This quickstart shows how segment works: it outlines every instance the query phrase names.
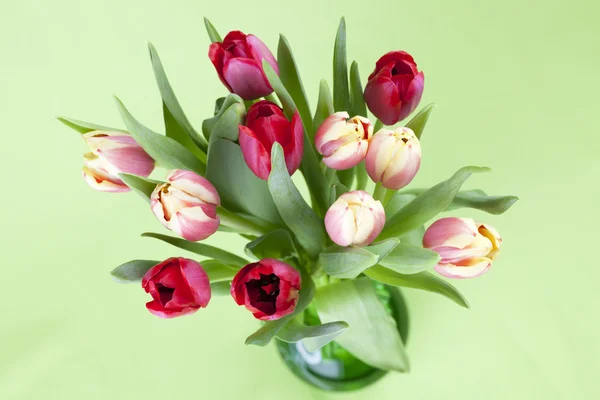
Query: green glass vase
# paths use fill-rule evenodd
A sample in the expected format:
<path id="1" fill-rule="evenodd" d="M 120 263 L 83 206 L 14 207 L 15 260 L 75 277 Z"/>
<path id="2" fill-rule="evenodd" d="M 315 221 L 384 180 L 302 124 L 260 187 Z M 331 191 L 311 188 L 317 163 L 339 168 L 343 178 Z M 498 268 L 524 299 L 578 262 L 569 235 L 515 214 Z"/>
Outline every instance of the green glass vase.
<path id="1" fill-rule="evenodd" d="M 309 352 L 301 342 L 291 343 L 276 340 L 276 345 L 279 353 L 290 370 L 300 379 L 313 386 L 323 390 L 337 392 L 358 390 L 372 384 L 382 378 L 388 371 L 381 370 L 366 364 L 355 357 L 334 341 L 315 352 Z M 407 341 L 409 324 L 408 319 L 408 311 L 403 296 L 398 288 L 379 284 L 375 284 L 379 298 L 382 302 L 389 314 L 393 316 L 397 323 L 397 329 L 405 345 Z M 314 309 L 310 308 L 305 312 L 305 320 L 307 324 L 319 322 Z"/>

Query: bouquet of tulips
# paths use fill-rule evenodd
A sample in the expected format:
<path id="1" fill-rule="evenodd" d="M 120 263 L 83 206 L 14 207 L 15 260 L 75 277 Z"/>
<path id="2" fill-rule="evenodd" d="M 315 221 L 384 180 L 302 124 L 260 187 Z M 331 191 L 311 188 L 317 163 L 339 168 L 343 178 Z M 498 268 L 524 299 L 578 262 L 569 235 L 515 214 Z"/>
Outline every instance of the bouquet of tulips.
<path id="1" fill-rule="evenodd" d="M 503 240 L 493 226 L 467 218 L 445 217 L 432 222 L 440 213 L 467 207 L 501 215 L 518 199 L 513 196 L 489 196 L 481 190 L 459 190 L 472 173 L 486 172 L 488 168 L 467 166 L 428 189 L 406 188 L 420 170 L 422 151 L 420 140 L 434 105 L 425 106 L 403 125 L 393 127 L 417 110 L 424 88 L 424 75 L 411 55 L 403 51 L 392 51 L 379 58 L 363 89 L 357 63 L 347 64 L 345 22 L 342 18 L 335 41 L 333 59 L 333 96 L 326 80 L 321 80 L 316 108 L 311 110 L 289 43 L 281 35 L 276 57 L 258 37 L 233 30 L 222 39 L 210 21 L 205 20 L 211 43 L 207 54 L 229 95 L 216 99 L 216 107 L 198 131 L 192 126 L 176 98 L 155 48 L 150 44 L 150 57 L 162 99 L 165 135 L 155 132 L 136 120 L 120 100 L 115 100 L 126 129 L 121 130 L 61 117 L 62 122 L 81 133 L 90 150 L 84 157 L 83 177 L 92 188 L 107 192 L 135 192 L 146 200 L 158 221 L 176 236 L 153 233 L 142 234 L 195 254 L 194 258 L 173 257 L 161 262 L 141 259 L 127 262 L 112 271 L 112 275 L 122 282 L 138 282 L 151 297 L 145 308 L 160 318 L 172 318 L 191 314 L 209 305 L 212 295 L 227 295 L 264 324 L 246 339 L 246 343 L 264 346 L 276 337 L 279 343 L 292 343 L 306 357 L 328 348 L 330 354 L 343 354 L 378 370 L 408 371 L 408 361 L 405 350 L 407 319 L 396 288 L 415 288 L 440 294 L 466 308 L 468 303 L 458 290 L 437 275 L 455 279 L 478 277 L 489 270 Z M 200 242 L 218 232 L 223 235 L 239 234 L 248 241 L 242 253 L 236 254 Z M 303 176 L 307 190 L 297 188 Z M 367 107 L 375 118 L 368 119 Z"/>

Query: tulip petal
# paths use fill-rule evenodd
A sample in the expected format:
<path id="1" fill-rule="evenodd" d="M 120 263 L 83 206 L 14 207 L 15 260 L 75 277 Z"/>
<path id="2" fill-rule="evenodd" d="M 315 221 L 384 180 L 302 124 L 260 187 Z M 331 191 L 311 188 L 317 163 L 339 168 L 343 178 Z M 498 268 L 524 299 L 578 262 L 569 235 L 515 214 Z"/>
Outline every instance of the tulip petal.
<path id="1" fill-rule="evenodd" d="M 210 45 L 209 48 L 208 56 L 215 68 L 221 81 L 227 88 L 231 93 L 232 89 L 231 87 L 227 82 L 223 76 L 224 59 L 225 53 L 222 47 L 222 43 L 215 42 Z"/>
<path id="2" fill-rule="evenodd" d="M 423 72 L 416 75 L 408 87 L 406 92 L 403 97 L 403 101 L 399 117 L 399 120 L 402 120 L 409 116 L 417 107 L 420 102 L 424 88 L 424 76 Z"/>
<path id="3" fill-rule="evenodd" d="M 166 179 L 175 187 L 190 194 L 191 195 L 196 197 L 205 202 L 216 205 L 220 205 L 220 198 L 214 186 L 205 178 L 193 172 L 184 170 L 171 170 L 168 174 Z"/>
<path id="4" fill-rule="evenodd" d="M 207 274 L 199 263 L 188 259 L 180 260 L 181 271 L 184 279 L 189 287 L 195 303 L 202 307 L 206 307 L 211 299 L 211 293 L 210 282 Z"/>
<path id="5" fill-rule="evenodd" d="M 216 232 L 220 223 L 219 217 L 213 218 L 208 217 L 202 208 L 203 207 L 190 207 L 179 210 L 169 223 L 169 228 L 187 240 L 192 241 L 199 241 L 207 238 Z"/>
<path id="6" fill-rule="evenodd" d="M 467 262 L 460 265 L 446 264 L 439 264 L 433 268 L 439 273 L 439 274 L 449 278 L 458 279 L 474 278 L 483 275 L 490 269 L 492 262 L 488 257 L 480 257 L 471 259 Z"/>
<path id="7" fill-rule="evenodd" d="M 420 167 L 421 159 L 421 154 L 419 142 L 406 144 L 402 141 L 398 141 L 394 148 L 393 158 L 389 162 L 388 166 L 383 175 L 381 180 L 384 187 L 388 189 L 398 190 L 408 185 L 416 175 Z"/>
<path id="8" fill-rule="evenodd" d="M 365 161 L 367 172 L 371 179 L 375 182 L 380 182 L 391 159 L 396 142 L 393 131 L 385 129 L 382 129 L 373 136 L 370 142 Z"/>
<path id="9" fill-rule="evenodd" d="M 366 103 L 373 114 L 386 125 L 392 125 L 399 121 L 402 103 L 400 102 L 398 88 L 391 79 L 379 74 L 372 80 L 367 83 L 364 94 Z"/>
<path id="10" fill-rule="evenodd" d="M 333 169 L 338 170 L 345 170 L 355 166 L 365 159 L 368 148 L 368 142 L 363 140 L 355 140 L 355 141 L 340 147 L 329 156 L 323 158 L 324 164 Z"/>
<path id="11" fill-rule="evenodd" d="M 253 131 L 247 127 L 240 125 L 239 128 L 239 142 L 243 157 L 250 170 L 260 179 L 267 180 L 271 170 L 271 158 L 269 153 L 255 135 Z"/>
<path id="12" fill-rule="evenodd" d="M 304 128 L 298 111 L 297 110 L 292 118 L 290 126 L 291 136 L 291 140 L 289 144 L 283 146 L 285 162 L 290 177 L 299 168 L 302 161 L 304 146 Z"/>
<path id="13" fill-rule="evenodd" d="M 231 90 L 245 100 L 251 100 L 268 95 L 273 91 L 266 78 L 259 63 L 254 60 L 242 58 L 234 58 L 225 63 L 223 70 L 223 76 L 231 88 Z"/>
<path id="14" fill-rule="evenodd" d="M 473 242 L 478 233 L 477 226 L 474 220 L 470 218 L 465 218 L 447 217 L 436 220 L 427 230 L 423 238 L 423 246 L 430 249 L 442 247 L 449 247 L 457 249 L 463 249 Z"/>
<path id="15" fill-rule="evenodd" d="M 315 135 L 315 147 L 319 153 L 323 154 L 322 147 L 327 143 L 334 140 L 347 133 L 347 121 L 349 118 L 349 114 L 344 111 L 340 111 L 328 116 L 318 129 Z"/>
<path id="16" fill-rule="evenodd" d="M 146 303 L 146 307 L 152 314 L 161 318 L 169 319 L 192 314 L 198 311 L 198 307 L 186 307 L 181 309 L 175 310 L 170 310 L 164 309 L 159 301 L 153 300 L 153 301 Z"/>
<path id="17" fill-rule="evenodd" d="M 325 216 L 325 226 L 328 234 L 334 243 L 344 247 L 352 244 L 357 229 L 355 221 L 354 215 L 346 201 L 342 199 L 338 199 L 328 210 Z"/>
<path id="18" fill-rule="evenodd" d="M 262 64 L 262 60 L 266 60 L 278 75 L 279 73 L 279 69 L 278 64 L 274 56 L 268 47 L 257 37 L 255 35 L 249 34 L 246 38 L 246 42 L 250 50 L 252 58 L 256 61 L 258 61 L 261 66 Z"/>

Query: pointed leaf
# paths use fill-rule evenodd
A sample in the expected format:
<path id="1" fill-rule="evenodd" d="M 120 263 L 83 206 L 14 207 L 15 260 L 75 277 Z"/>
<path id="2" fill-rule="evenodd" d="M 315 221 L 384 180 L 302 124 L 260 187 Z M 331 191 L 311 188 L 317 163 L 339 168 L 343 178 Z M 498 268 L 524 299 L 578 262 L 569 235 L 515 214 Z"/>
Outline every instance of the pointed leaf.
<path id="1" fill-rule="evenodd" d="M 344 334 L 336 338 L 336 342 L 345 349 L 364 362 L 374 367 L 386 370 L 394 370 L 402 372 L 408 371 L 409 367 L 408 359 L 395 320 L 389 315 L 378 297 L 372 282 L 365 278 L 359 278 L 321 287 L 317 292 L 315 299 L 319 317 L 323 323 L 341 320 L 345 321 L 350 325 Z"/>
<path id="2" fill-rule="evenodd" d="M 241 267 L 247 265 L 248 261 L 236 255 L 216 247 L 201 243 L 191 242 L 183 239 L 156 233 L 147 232 L 140 235 L 143 237 L 148 237 L 160 240 L 182 249 L 196 254 L 214 259 L 228 265 L 235 267 Z"/>
<path id="3" fill-rule="evenodd" d="M 230 94 L 224 98 L 217 99 L 215 106 L 216 107 L 214 117 L 204 120 L 202 124 L 202 128 L 203 134 L 207 140 L 209 140 L 212 132 L 216 125 L 227 111 L 231 109 L 232 106 L 236 105 L 234 109 L 236 114 L 244 115 L 246 110 L 244 105 L 244 101 L 238 96 L 234 94 Z M 239 132 L 237 133 L 221 135 L 220 137 L 224 137 L 233 140 L 237 140 Z"/>
<path id="4" fill-rule="evenodd" d="M 440 294 L 448 298 L 464 308 L 469 308 L 468 302 L 458 290 L 444 280 L 430 273 L 425 271 L 414 274 L 407 275 L 401 274 L 378 265 L 365 270 L 364 274 L 373 279 L 382 283 L 393 286 L 413 288 Z"/>
<path id="5" fill-rule="evenodd" d="M 421 139 L 422 134 L 424 130 L 426 124 L 433 109 L 434 109 L 437 104 L 431 103 L 418 112 L 405 126 L 413 130 L 417 138 Z"/>
<path id="6" fill-rule="evenodd" d="M 271 155 L 272 167 L 268 180 L 268 186 L 275 204 L 283 220 L 296 237 L 299 244 L 307 251 L 310 256 L 315 257 L 321 251 L 326 241 L 326 237 L 323 220 L 317 216 L 310 206 L 305 201 L 291 179 L 286 167 L 282 148 L 277 142 L 273 146 Z"/>
<path id="7" fill-rule="evenodd" d="M 279 229 L 268 233 L 254 240 L 246 245 L 245 252 L 248 256 L 257 260 L 268 258 L 273 258 L 285 261 L 286 259 L 297 255 L 297 252 L 291 236 L 289 232 L 283 229 Z"/>
<path id="8" fill-rule="evenodd" d="M 132 260 L 121 265 L 111 271 L 111 275 L 120 283 L 133 283 L 141 281 L 141 280 L 148 270 L 149 270 L 154 266 L 160 263 L 159 261 L 147 260 Z"/>
<path id="9" fill-rule="evenodd" d="M 335 111 L 349 111 L 349 94 L 348 71 L 346 51 L 346 29 L 345 18 L 341 17 L 335 41 L 333 61 L 333 95 Z"/>
<path id="10" fill-rule="evenodd" d="M 294 319 L 289 322 L 278 332 L 277 336 L 280 340 L 291 343 L 297 342 L 302 340 L 304 345 L 308 351 L 312 352 L 316 351 L 330 342 L 343 333 L 349 326 L 345 321 L 337 321 L 314 326 L 309 326 L 305 325 L 296 319 Z"/>
<path id="11" fill-rule="evenodd" d="M 341 247 L 335 244 L 322 252 L 319 256 L 317 265 L 323 269 L 327 274 L 333 277 L 351 279 L 355 278 L 368 268 L 375 265 L 398 245 L 399 241 L 396 239 L 391 239 L 371 246 L 365 247 Z"/>
<path id="12" fill-rule="evenodd" d="M 301 315 L 311 302 L 315 293 L 315 288 L 313 280 L 304 268 L 301 269 L 302 279 L 302 284 L 299 294 L 299 298 L 296 307 L 293 312 L 277 320 L 267 322 L 258 330 L 247 338 L 245 343 L 261 346 L 266 346 L 288 322 L 295 318 L 297 315 Z"/>
<path id="13" fill-rule="evenodd" d="M 280 35 L 278 46 L 277 58 L 279 69 L 279 77 L 291 96 L 297 108 L 303 122 L 306 131 L 311 132 L 313 131 L 310 107 L 307 98 L 298 70 L 296 63 L 289 44 L 284 35 Z"/>
<path id="14" fill-rule="evenodd" d="M 207 274 L 211 283 L 221 282 L 224 281 L 229 283 L 237 273 L 240 268 L 235 268 L 222 263 L 216 260 L 205 260 L 200 263 Z"/>
<path id="15" fill-rule="evenodd" d="M 149 129 L 136 120 L 129 112 L 118 98 L 115 98 L 121 116 L 131 135 L 154 160 L 163 167 L 170 169 L 183 169 L 193 171 L 203 175 L 205 174 L 206 166 L 186 148 L 175 140 L 159 134 Z"/>
<path id="16" fill-rule="evenodd" d="M 449 211 L 461 208 L 472 208 L 481 210 L 491 214 L 498 215 L 503 213 L 509 209 L 519 198 L 516 196 L 489 196 L 484 192 L 480 190 L 472 190 L 468 191 L 459 192 L 445 211 Z"/>
<path id="17" fill-rule="evenodd" d="M 126 132 L 125 130 L 108 127 L 87 122 L 69 118 L 65 117 L 57 117 L 58 120 L 67 126 L 76 131 L 83 134 L 93 131 L 107 131 Z"/>
<path id="18" fill-rule="evenodd" d="M 221 37 L 214 26 L 210 21 L 209 19 L 205 17 L 204 20 L 205 26 L 209 37 L 212 43 L 218 42 L 222 42 L 223 41 Z"/>
<path id="19" fill-rule="evenodd" d="M 437 264 L 440 259 L 439 255 L 437 252 L 407 243 L 400 243 L 387 255 L 379 261 L 379 265 L 403 274 L 412 274 L 420 272 L 433 267 Z"/>
<path id="20" fill-rule="evenodd" d="M 149 52 L 155 77 L 163 102 L 163 110 L 166 132 L 166 136 L 172 138 L 184 146 L 197 156 L 201 157 L 205 157 L 205 153 L 201 149 L 206 150 L 207 142 L 199 133 L 195 131 L 185 114 L 173 91 L 157 52 L 153 45 L 149 42 Z"/>
<path id="21" fill-rule="evenodd" d="M 150 197 L 157 185 L 161 183 L 161 182 L 146 178 L 134 175 L 122 173 L 118 175 L 124 183 L 148 202 L 150 202 Z"/>
<path id="22" fill-rule="evenodd" d="M 388 219 L 383 231 L 379 238 L 382 239 L 398 236 L 417 228 L 433 218 L 448 207 L 458 192 L 463 183 L 467 180 L 472 173 L 488 172 L 490 168 L 469 166 L 461 168 L 449 179 L 434 186 L 414 199 L 389 219 Z"/>
<path id="23" fill-rule="evenodd" d="M 231 141 L 220 138 L 212 141 L 209 151 L 206 178 L 214 185 L 220 196 L 222 205 L 228 210 L 234 212 L 240 212 L 255 216 L 276 225 L 281 225 L 281 219 L 269 192 L 267 182 L 260 179 L 249 169 L 244 160 L 239 145 Z"/>
<path id="24" fill-rule="evenodd" d="M 228 281 L 218 281 L 220 282 L 215 282 L 210 284 L 211 288 L 211 294 L 214 296 L 230 296 L 231 294 L 231 283 Z"/>
<path id="25" fill-rule="evenodd" d="M 366 104 L 364 98 L 363 89 L 361 81 L 357 62 L 353 61 L 351 65 L 350 72 L 350 101 L 351 105 L 350 108 L 351 112 L 350 113 L 352 117 L 357 115 L 365 117 L 367 116 L 367 111 Z"/>
<path id="26" fill-rule="evenodd" d="M 316 131 L 328 116 L 329 116 L 335 112 L 334 109 L 333 102 L 330 90 L 326 80 L 322 79 L 320 82 L 319 91 L 319 96 L 317 105 L 314 117 L 313 122 L 314 131 Z M 314 132 L 311 137 L 311 141 L 314 142 Z"/>
<path id="27" fill-rule="evenodd" d="M 347 187 L 352 187 L 354 181 L 357 168 L 353 167 L 345 170 L 338 170 L 337 173 L 340 183 Z"/>

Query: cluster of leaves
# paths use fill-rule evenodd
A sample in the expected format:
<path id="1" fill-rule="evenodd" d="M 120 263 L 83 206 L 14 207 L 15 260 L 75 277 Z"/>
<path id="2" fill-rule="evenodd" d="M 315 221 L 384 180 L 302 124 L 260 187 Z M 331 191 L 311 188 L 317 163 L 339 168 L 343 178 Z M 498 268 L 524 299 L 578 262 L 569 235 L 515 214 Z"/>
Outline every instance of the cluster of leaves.
<path id="1" fill-rule="evenodd" d="M 307 183 L 311 197 L 311 205 L 303 198 L 286 169 L 282 148 L 277 143 L 272 150 L 272 171 L 267 181 L 259 180 L 246 165 L 238 143 L 238 125 L 243 122 L 247 104 L 235 93 L 216 100 L 215 116 L 204 121 L 201 134 L 193 128 L 174 94 L 156 50 L 150 44 L 150 57 L 161 95 L 166 135 L 154 132 L 134 118 L 120 100 L 116 101 L 127 130 L 160 166 L 194 171 L 210 179 L 220 195 L 223 204 L 218 210 L 222 222 L 221 231 L 238 233 L 249 240 L 244 252 L 249 259 L 278 258 L 295 266 L 301 271 L 303 284 L 299 300 L 294 312 L 278 320 L 268 322 L 247 338 L 246 343 L 265 346 L 275 337 L 290 342 L 302 341 L 309 350 L 317 350 L 334 339 L 346 349 L 364 362 L 377 368 L 408 371 L 408 362 L 396 323 L 379 300 L 371 280 L 392 286 L 413 288 L 441 294 L 463 307 L 469 307 L 466 299 L 449 283 L 426 271 L 439 261 L 438 254 L 420 246 L 425 224 L 441 212 L 462 207 L 471 207 L 495 214 L 505 212 L 517 199 L 512 196 L 488 196 L 482 191 L 459 191 L 472 173 L 487 172 L 487 167 L 464 167 L 446 180 L 428 189 L 391 193 L 386 205 L 387 223 L 377 242 L 370 246 L 361 248 L 332 245 L 324 229 L 323 216 L 330 205 L 339 195 L 352 189 L 364 189 L 368 181 L 364 166 L 337 172 L 323 168 L 314 146 L 314 132 L 327 116 L 337 111 L 348 111 L 353 115 L 367 115 L 357 63 L 347 66 L 345 22 L 342 18 L 335 41 L 333 63 L 333 96 L 326 81 L 321 80 L 316 110 L 312 113 L 288 40 L 281 34 L 277 53 L 279 76 L 266 61 L 263 65 L 266 75 L 278 99 L 288 119 L 298 110 L 305 128 L 305 151 L 300 169 Z M 231 278 L 249 260 L 212 246 L 154 233 L 146 233 L 142 236 L 158 239 L 201 256 L 215 294 L 228 294 Z M 138 281 L 157 260 L 134 260 L 119 266 L 111 274 L 124 282 Z M 149 179 L 122 174 L 123 181 L 147 201 L 157 182 Z M 428 104 L 407 124 L 420 138 L 433 108 Z M 83 133 L 98 129 L 115 129 L 64 118 L 64 123 Z M 314 302 L 321 324 L 304 324 L 304 310 Z M 212 42 L 221 40 L 214 26 L 206 19 L 207 30 Z"/>

